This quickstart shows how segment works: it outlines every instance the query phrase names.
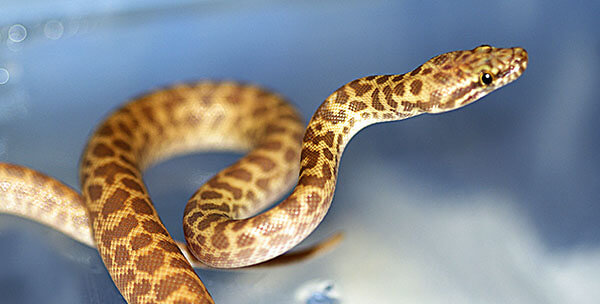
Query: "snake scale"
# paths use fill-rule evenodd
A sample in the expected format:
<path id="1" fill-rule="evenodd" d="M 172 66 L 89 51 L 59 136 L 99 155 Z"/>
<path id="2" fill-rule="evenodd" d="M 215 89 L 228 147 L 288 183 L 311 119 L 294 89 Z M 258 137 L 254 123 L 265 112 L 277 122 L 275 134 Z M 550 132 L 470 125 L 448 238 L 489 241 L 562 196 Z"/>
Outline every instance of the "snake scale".
<path id="1" fill-rule="evenodd" d="M 462 107 L 517 79 L 527 67 L 528 54 L 523 48 L 499 48 L 483 45 L 472 50 L 456 51 L 436 56 L 407 74 L 369 76 L 352 81 L 333 92 L 317 110 L 304 131 L 302 119 L 290 105 L 277 95 L 255 86 L 229 82 L 203 82 L 161 89 L 133 100 L 114 112 L 93 133 L 82 156 L 80 167 L 81 196 L 61 183 L 27 168 L 9 164 L 0 164 L 0 212 L 20 215 L 47 224 L 90 246 L 96 246 L 114 282 L 128 303 L 213 303 L 212 298 L 180 250 L 185 248 L 172 239 L 159 218 L 142 180 L 142 170 L 167 157 L 196 151 L 219 150 L 250 151 L 247 155 L 213 177 L 194 194 L 185 207 L 183 226 L 189 249 L 195 257 L 208 266 L 222 268 L 244 267 L 274 258 L 294 247 L 314 230 L 328 211 L 334 193 L 340 158 L 349 140 L 362 128 L 375 123 L 405 119 L 425 113 L 441 113 Z M 273 208 L 254 216 L 293 186 L 297 182 L 289 196 Z"/>

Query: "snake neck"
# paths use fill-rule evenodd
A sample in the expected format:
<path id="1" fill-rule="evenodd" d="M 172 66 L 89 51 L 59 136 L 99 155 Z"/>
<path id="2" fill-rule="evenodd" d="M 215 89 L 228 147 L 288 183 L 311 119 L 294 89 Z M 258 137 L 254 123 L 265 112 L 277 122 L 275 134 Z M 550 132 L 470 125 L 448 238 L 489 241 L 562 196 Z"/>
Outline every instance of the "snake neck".
<path id="1" fill-rule="evenodd" d="M 422 114 L 429 110 L 418 94 L 420 90 L 411 90 L 410 84 L 418 80 L 410 75 L 399 75 L 370 76 L 355 80 L 341 87 L 328 97 L 315 113 L 311 119 L 304 135 L 301 156 L 301 167 L 298 182 L 291 195 L 275 209 L 270 211 L 267 216 L 275 218 L 278 210 L 299 212 L 303 215 L 297 218 L 308 219 L 298 224 L 288 243 L 290 249 L 312 232 L 325 216 L 331 204 L 335 189 L 340 158 L 346 146 L 352 137 L 363 128 L 376 123 L 401 120 Z"/>
<path id="2" fill-rule="evenodd" d="M 301 169 L 299 184 L 308 184 L 326 188 L 334 188 L 341 154 L 352 137 L 362 129 L 372 124 L 389 121 L 396 121 L 419 115 L 427 111 L 423 98 L 419 96 L 420 88 L 411 90 L 411 84 L 418 80 L 414 77 L 403 75 L 394 75 L 372 76 L 357 79 L 339 88 L 325 100 L 312 117 L 306 130 L 303 140 Z"/>

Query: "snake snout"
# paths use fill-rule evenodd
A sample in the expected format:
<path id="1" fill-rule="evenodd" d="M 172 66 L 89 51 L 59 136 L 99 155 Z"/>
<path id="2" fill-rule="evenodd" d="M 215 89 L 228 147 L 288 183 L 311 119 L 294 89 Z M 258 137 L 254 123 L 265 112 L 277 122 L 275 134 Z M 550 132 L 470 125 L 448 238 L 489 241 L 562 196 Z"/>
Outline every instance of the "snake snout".
<path id="1" fill-rule="evenodd" d="M 516 48 L 513 48 L 514 52 L 514 56 L 513 58 L 514 64 L 520 67 L 520 72 L 524 71 L 527 67 L 528 61 L 528 54 L 526 50 L 522 48 L 518 47 L 514 47 Z"/>
<path id="2" fill-rule="evenodd" d="M 497 77 L 500 81 L 497 82 L 497 87 L 503 86 L 513 81 L 521 76 L 527 67 L 528 63 L 528 54 L 526 50 L 520 47 L 512 47 L 514 48 L 503 49 L 499 49 L 498 57 L 491 63 L 496 65 L 498 69 Z"/>

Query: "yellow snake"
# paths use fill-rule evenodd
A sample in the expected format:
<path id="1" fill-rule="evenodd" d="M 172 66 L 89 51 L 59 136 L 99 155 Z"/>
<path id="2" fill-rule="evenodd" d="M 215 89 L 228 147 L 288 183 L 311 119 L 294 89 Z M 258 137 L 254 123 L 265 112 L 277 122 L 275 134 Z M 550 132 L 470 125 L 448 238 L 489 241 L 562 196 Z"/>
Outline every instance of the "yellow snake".
<path id="1" fill-rule="evenodd" d="M 25 216 L 49 225 L 90 246 L 96 246 L 117 287 L 129 303 L 213 303 L 212 298 L 179 249 L 186 249 L 172 239 L 157 215 L 142 180 L 142 171 L 159 160 L 183 153 L 211 150 L 242 150 L 250 152 L 233 165 L 214 176 L 194 194 L 186 206 L 183 225 L 189 249 L 201 262 L 212 267 L 233 268 L 251 265 L 277 257 L 295 246 L 312 232 L 324 217 L 332 201 L 341 154 L 351 137 L 364 127 L 379 122 L 401 120 L 425 113 L 441 113 L 462 107 L 517 79 L 527 67 L 527 52 L 521 48 L 496 48 L 484 45 L 471 50 L 457 51 L 436 56 L 407 74 L 371 76 L 355 80 L 334 91 L 315 112 L 304 133 L 302 120 L 292 107 L 276 95 L 254 86 L 228 82 L 203 82 L 190 85 L 178 85 L 137 98 L 116 111 L 99 126 L 91 137 L 82 158 L 80 174 L 82 197 L 59 182 L 29 169 L 9 164 L 0 164 L 0 212 Z M 256 216 L 251 216 L 266 207 L 293 185 L 297 183 L 291 194 L 278 205 Z M 87 208 L 80 206 L 83 199 Z"/>

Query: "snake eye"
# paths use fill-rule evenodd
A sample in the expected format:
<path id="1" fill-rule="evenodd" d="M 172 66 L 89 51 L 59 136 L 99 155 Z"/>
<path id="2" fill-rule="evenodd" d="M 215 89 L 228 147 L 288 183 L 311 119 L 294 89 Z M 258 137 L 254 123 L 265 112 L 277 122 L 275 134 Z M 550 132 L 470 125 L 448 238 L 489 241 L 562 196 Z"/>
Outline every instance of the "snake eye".
<path id="1" fill-rule="evenodd" d="M 493 75 L 489 73 L 485 72 L 482 72 L 480 75 L 479 80 L 480 84 L 484 85 L 488 85 L 492 83 L 494 79 Z"/>

